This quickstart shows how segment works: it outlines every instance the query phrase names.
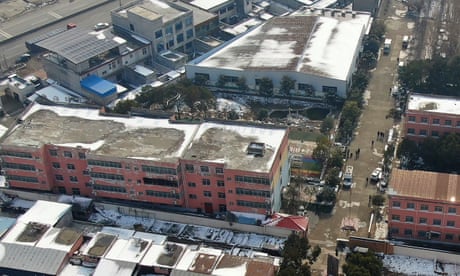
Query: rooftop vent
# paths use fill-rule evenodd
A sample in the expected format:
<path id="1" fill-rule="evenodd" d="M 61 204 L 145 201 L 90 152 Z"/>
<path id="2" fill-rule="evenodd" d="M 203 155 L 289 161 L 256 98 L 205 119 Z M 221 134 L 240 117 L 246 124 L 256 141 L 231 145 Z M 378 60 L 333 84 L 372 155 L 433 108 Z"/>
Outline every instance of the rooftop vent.
<path id="1" fill-rule="evenodd" d="M 356 16 L 356 12 L 352 12 L 352 18 L 355 18 Z"/>
<path id="2" fill-rule="evenodd" d="M 265 145 L 264 143 L 252 142 L 248 145 L 247 150 L 247 154 L 249 155 L 253 155 L 256 157 L 263 157 L 265 153 Z"/>

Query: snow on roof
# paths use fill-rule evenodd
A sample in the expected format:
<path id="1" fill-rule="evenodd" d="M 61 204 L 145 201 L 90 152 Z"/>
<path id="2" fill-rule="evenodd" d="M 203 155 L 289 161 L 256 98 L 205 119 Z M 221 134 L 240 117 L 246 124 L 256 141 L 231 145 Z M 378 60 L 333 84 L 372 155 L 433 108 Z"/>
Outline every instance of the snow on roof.
<path id="1" fill-rule="evenodd" d="M 64 251 L 69 253 L 72 249 L 74 245 L 82 234 L 67 228 L 62 229 L 60 228 L 50 228 L 37 243 L 35 246 L 37 247 L 54 249 Z"/>
<path id="2" fill-rule="evenodd" d="M 160 245 L 164 243 L 166 241 L 167 237 L 166 235 L 162 235 L 144 232 L 136 232 L 133 236 L 134 238 L 138 238 L 146 240 L 151 241 L 152 244 Z"/>
<path id="3" fill-rule="evenodd" d="M 299 16 L 276 17 L 236 39 L 225 47 L 205 58 L 196 66 L 226 68 L 236 70 L 285 70 L 320 75 L 346 81 L 355 58 L 355 54 L 359 46 L 368 22 L 359 17 L 355 18 L 351 17 L 341 18 L 312 15 L 303 15 Z"/>
<path id="4" fill-rule="evenodd" d="M 190 3 L 191 4 L 200 8 L 207 11 L 214 8 L 219 6 L 227 2 L 230 2 L 230 0 L 195 0 Z"/>
<path id="5" fill-rule="evenodd" d="M 93 199 L 85 197 L 73 195 L 60 195 L 57 201 L 61 203 L 72 204 L 77 204 L 81 207 L 84 208 L 88 208 L 91 204 L 93 201 Z"/>
<path id="6" fill-rule="evenodd" d="M 69 263 L 68 263 L 58 275 L 59 276 L 92 276 L 94 272 L 95 268 L 83 267 L 85 266 L 77 265 L 73 265 Z"/>
<path id="7" fill-rule="evenodd" d="M 415 94 L 411 94 L 409 98 L 408 110 L 415 110 L 428 112 L 449 114 L 456 115 L 460 115 L 460 98 L 441 96 L 429 95 Z"/>
<path id="8" fill-rule="evenodd" d="M 279 148 L 286 134 L 287 129 L 262 126 L 236 125 L 229 124 L 203 123 L 200 126 L 191 144 L 184 154 L 184 158 L 191 159 L 197 158 L 211 162 L 225 162 L 228 169 L 232 169 L 253 170 L 253 171 L 266 172 L 270 170 Z M 266 150 L 264 156 L 260 157 L 254 157 L 254 155 L 248 155 L 246 151 L 250 142 L 257 142 L 264 143 Z"/>
<path id="9" fill-rule="evenodd" d="M 36 222 L 53 226 L 68 212 L 71 210 L 71 205 L 67 204 L 47 201 L 38 200 L 29 210 L 18 218 L 18 221 L 25 223 Z"/>
<path id="10" fill-rule="evenodd" d="M 406 275 L 441 275 L 435 272 L 436 268 L 435 267 L 436 262 L 433 260 L 411 257 L 409 256 L 395 255 L 385 255 L 383 262 L 383 266 L 391 272 Z M 458 275 L 460 272 L 460 266 L 453 264 L 448 264 L 444 263 L 443 266 L 445 275 Z"/>
<path id="11" fill-rule="evenodd" d="M 105 259 L 101 259 L 98 264 L 94 272 L 93 276 L 105 276 L 109 275 L 124 276 L 131 276 L 133 273 L 136 266 L 136 263 L 125 262 L 121 261 L 117 261 Z"/>
<path id="12" fill-rule="evenodd" d="M 132 238 L 126 239 L 118 238 L 114 243 L 108 251 L 105 256 L 106 259 L 115 260 L 134 263 L 138 263 L 143 257 L 149 247 L 151 243 L 150 241 L 136 238 Z"/>

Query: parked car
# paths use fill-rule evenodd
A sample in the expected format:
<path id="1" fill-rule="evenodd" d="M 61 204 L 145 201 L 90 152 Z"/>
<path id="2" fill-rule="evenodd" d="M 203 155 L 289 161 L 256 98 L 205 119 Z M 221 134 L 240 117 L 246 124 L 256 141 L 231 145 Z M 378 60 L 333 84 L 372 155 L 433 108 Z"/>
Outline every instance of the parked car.
<path id="1" fill-rule="evenodd" d="M 77 27 L 78 26 L 74 23 L 68 23 L 66 27 L 68 29 L 66 30 L 72 29 Z"/>
<path id="2" fill-rule="evenodd" d="M 382 169 L 379 167 L 375 169 L 374 170 L 371 174 L 370 179 L 372 181 L 377 182 L 381 179 L 382 175 Z"/>
<path id="3" fill-rule="evenodd" d="M 98 23 L 94 26 L 94 30 L 97 31 L 105 29 L 110 27 L 110 24 L 105 22 L 101 23 L 103 22 L 99 23 Z"/>
<path id="4" fill-rule="evenodd" d="M 16 64 L 21 63 L 26 63 L 31 59 L 31 55 L 27 53 L 26 53 L 24 54 L 23 54 L 19 57 L 17 58 L 15 62 Z"/>

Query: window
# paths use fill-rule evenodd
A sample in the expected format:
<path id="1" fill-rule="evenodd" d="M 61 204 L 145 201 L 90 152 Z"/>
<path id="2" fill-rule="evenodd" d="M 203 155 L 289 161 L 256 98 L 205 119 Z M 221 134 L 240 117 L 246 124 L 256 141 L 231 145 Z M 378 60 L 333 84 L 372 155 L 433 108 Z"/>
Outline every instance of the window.
<path id="1" fill-rule="evenodd" d="M 433 124 L 439 125 L 440 124 L 440 120 L 438 119 L 433 119 L 432 125 Z"/>
<path id="2" fill-rule="evenodd" d="M 178 31 L 182 30 L 183 26 L 182 22 L 178 22 L 175 24 L 175 28 L 176 32 L 180 32 Z"/>
<path id="3" fill-rule="evenodd" d="M 409 133 L 407 134 L 415 134 L 415 129 L 413 128 L 408 128 L 407 132 Z"/>
<path id="4" fill-rule="evenodd" d="M 64 151 L 64 157 L 71 158 L 72 158 L 72 152 L 66 151 Z"/>
<path id="5" fill-rule="evenodd" d="M 444 125 L 451 126 L 452 124 L 452 120 L 445 120 Z"/>
<path id="6" fill-rule="evenodd" d="M 186 31 L 186 37 L 188 41 L 190 39 L 193 38 L 193 29 L 190 29 Z"/>
<path id="7" fill-rule="evenodd" d="M 448 209 L 448 213 L 452 214 L 456 214 L 456 208 L 454 207 L 449 207 Z"/>
<path id="8" fill-rule="evenodd" d="M 174 40 L 172 39 L 173 40 L 169 40 L 167 44 L 168 50 L 169 48 L 174 46 Z"/>
<path id="9" fill-rule="evenodd" d="M 142 50 L 142 54 L 145 55 L 147 54 L 147 48 L 143 48 Z"/>
<path id="10" fill-rule="evenodd" d="M 95 166 L 107 167 L 116 168 L 122 168 L 122 164 L 120 162 L 116 162 L 100 160 L 90 160 L 92 159 L 88 160 L 88 165 Z"/>
<path id="11" fill-rule="evenodd" d="M 200 169 L 202 173 L 209 173 L 209 167 L 207 166 L 200 166 Z"/>
<path id="12" fill-rule="evenodd" d="M 218 194 L 218 198 L 225 198 L 225 193 L 219 192 Z"/>
<path id="13" fill-rule="evenodd" d="M 203 191 L 203 195 L 206 197 L 212 197 L 212 193 L 209 191 Z"/>
<path id="14" fill-rule="evenodd" d="M 62 194 L 66 194 L 66 190 L 65 187 L 61 186 L 58 186 L 58 193 Z"/>
<path id="15" fill-rule="evenodd" d="M 202 185 L 207 186 L 209 186 L 211 183 L 209 179 L 202 179 Z"/>
<path id="16" fill-rule="evenodd" d="M 415 209 L 415 203 L 407 203 L 407 204 L 406 208 L 409 209 Z"/>
<path id="17" fill-rule="evenodd" d="M 53 162 L 52 164 L 53 168 L 59 169 L 60 167 L 60 163 L 56 162 Z"/>
<path id="18" fill-rule="evenodd" d="M 165 29 L 165 33 L 168 34 L 172 34 L 173 33 L 173 29 L 172 25 L 168 25 L 170 26 L 166 26 Z"/>
<path id="19" fill-rule="evenodd" d="M 170 187 L 178 187 L 178 183 L 176 180 L 172 179 L 171 180 L 159 178 L 155 178 L 143 177 L 143 183 L 146 185 L 154 185 Z"/>
<path id="20" fill-rule="evenodd" d="M 67 164 L 67 169 L 71 170 L 75 170 L 75 165 L 73 164 Z"/>
<path id="21" fill-rule="evenodd" d="M 30 171 L 36 171 L 36 169 L 34 165 L 24 164 L 13 163 L 5 162 L 4 164 L 3 162 L 3 167 L 6 168 L 21 170 Z"/>
<path id="22" fill-rule="evenodd" d="M 90 175 L 91 177 L 96 178 L 111 180 L 124 180 L 124 176 L 122 175 L 106 173 L 96 172 L 91 172 Z"/>
<path id="23" fill-rule="evenodd" d="M 428 211 L 429 210 L 429 206 L 425 204 L 422 204 L 420 208 L 420 210 L 424 211 Z"/>
<path id="24" fill-rule="evenodd" d="M 453 234 L 445 234 L 445 239 L 448 240 L 453 240 L 454 236 Z"/>
<path id="25" fill-rule="evenodd" d="M 428 118 L 426 117 L 422 117 L 421 119 L 421 123 L 428 123 Z"/>
<path id="26" fill-rule="evenodd" d="M 400 202 L 398 201 L 393 201 L 392 204 L 393 207 L 395 207 L 399 208 L 400 206 Z"/>
<path id="27" fill-rule="evenodd" d="M 184 35 L 182 32 L 180 35 L 179 33 L 176 37 L 177 44 L 178 43 L 182 43 L 184 40 Z"/>
<path id="28" fill-rule="evenodd" d="M 220 187 L 224 187 L 225 185 L 224 181 L 222 180 L 218 180 L 217 182 L 217 186 Z"/>
<path id="29" fill-rule="evenodd" d="M 134 32 L 135 30 L 134 25 L 133 24 L 129 24 L 130 28 L 130 30 Z"/>
<path id="30" fill-rule="evenodd" d="M 398 215 L 392 215 L 392 218 L 390 218 L 394 221 L 400 221 L 400 216 Z"/>
<path id="31" fill-rule="evenodd" d="M 432 137 L 439 137 L 439 132 L 437 131 L 432 131 L 431 134 Z"/>
<path id="32" fill-rule="evenodd" d="M 170 168 L 165 167 L 153 166 L 142 165 L 141 168 L 143 172 L 153 173 L 156 174 L 160 174 L 165 175 L 163 174 L 170 175 L 177 175 L 177 173 L 176 169 Z"/>
<path id="33" fill-rule="evenodd" d="M 223 168 L 216 168 L 215 170 L 216 174 L 223 174 Z"/>
<path id="34" fill-rule="evenodd" d="M 80 195 L 80 189 L 78 188 L 72 188 L 72 194 L 75 195 Z"/>
<path id="35" fill-rule="evenodd" d="M 391 234 L 399 234 L 399 228 L 391 228 L 390 230 Z"/>
<path id="36" fill-rule="evenodd" d="M 423 129 L 422 128 L 419 132 L 419 135 L 424 136 L 428 135 L 427 134 L 427 130 Z"/>
<path id="37" fill-rule="evenodd" d="M 269 179 L 265 178 L 255 177 L 246 176 L 242 176 L 237 175 L 235 178 L 236 182 L 240 182 L 253 184 L 257 184 L 270 185 L 270 183 Z"/>
<path id="38" fill-rule="evenodd" d="M 417 236 L 421 238 L 425 238 L 426 236 L 426 231 L 418 231 L 417 234 Z"/>
<path id="39" fill-rule="evenodd" d="M 86 154 L 84 152 L 80 152 L 78 153 L 79 159 L 86 159 Z"/>
<path id="40" fill-rule="evenodd" d="M 427 222 L 427 218 L 421 218 L 423 217 L 419 218 L 419 223 L 422 224 L 426 224 Z"/>
<path id="41" fill-rule="evenodd" d="M 185 171 L 189 173 L 193 173 L 194 171 L 194 166 L 191 164 L 186 164 L 185 167 Z"/>
<path id="42" fill-rule="evenodd" d="M 25 182 L 32 183 L 39 183 L 38 178 L 34 177 L 30 177 L 24 176 L 14 175 L 8 174 L 7 179 L 9 180 Z"/>
<path id="43" fill-rule="evenodd" d="M 58 154 L 57 150 L 51 149 L 49 151 L 50 156 L 57 156 Z"/>
<path id="44" fill-rule="evenodd" d="M 188 186 L 191 187 L 196 187 L 196 183 L 192 182 L 188 182 Z"/>
<path id="45" fill-rule="evenodd" d="M 161 30 L 159 30 L 155 32 L 155 38 L 157 39 L 162 37 L 163 35 L 163 31 Z"/>
<path id="46" fill-rule="evenodd" d="M 406 216 L 405 218 L 405 222 L 413 222 L 414 220 L 412 216 Z"/>
<path id="47" fill-rule="evenodd" d="M 78 182 L 78 180 L 77 176 L 69 176 L 70 181 L 73 182 Z"/>
<path id="48" fill-rule="evenodd" d="M 457 121 L 456 123 L 456 127 L 460 127 L 460 121 Z"/>
<path id="49" fill-rule="evenodd" d="M 55 175 L 55 179 L 59 181 L 63 181 L 64 179 L 62 175 Z"/>
<path id="50" fill-rule="evenodd" d="M 197 198 L 196 194 L 189 194 L 189 198 L 192 199 L 196 199 Z"/>
<path id="51" fill-rule="evenodd" d="M 442 206 L 435 206 L 434 211 L 437 212 L 442 212 L 443 210 Z"/>
<path id="52" fill-rule="evenodd" d="M 441 220 L 439 219 L 433 219 L 433 225 L 441 225 Z"/>
<path id="53" fill-rule="evenodd" d="M 405 229 L 404 231 L 404 235 L 410 235 L 411 237 L 412 233 L 412 230 L 410 229 Z"/>
<path id="54" fill-rule="evenodd" d="M 416 122 L 416 117 L 414 116 L 409 116 L 408 119 L 409 122 Z"/>
<path id="55" fill-rule="evenodd" d="M 262 197 L 270 197 L 270 191 L 257 190 L 238 188 L 236 188 L 236 194 L 241 195 L 253 196 Z"/>
<path id="56" fill-rule="evenodd" d="M 447 221 L 446 225 L 449 227 L 455 227 L 455 221 Z"/>
<path id="57" fill-rule="evenodd" d="M 337 92 L 337 87 L 323 86 L 322 87 L 322 92 L 331 93 L 332 93 L 336 94 Z"/>
<path id="58" fill-rule="evenodd" d="M 113 186 L 109 186 L 94 184 L 93 187 L 94 190 L 99 191 L 109 192 L 120 193 L 126 193 L 126 189 L 123 187 Z"/>
<path id="59" fill-rule="evenodd" d="M 237 205 L 240 206 L 248 207 L 253 208 L 266 209 L 270 206 L 263 202 L 253 202 L 249 201 L 237 200 Z"/>
<path id="60" fill-rule="evenodd" d="M 193 23 L 193 18 L 194 17 L 190 16 L 186 18 L 185 19 L 185 26 L 191 26 Z"/>
<path id="61" fill-rule="evenodd" d="M 162 52 L 165 48 L 164 44 L 163 43 L 159 43 L 158 45 L 157 43 L 157 52 Z"/>

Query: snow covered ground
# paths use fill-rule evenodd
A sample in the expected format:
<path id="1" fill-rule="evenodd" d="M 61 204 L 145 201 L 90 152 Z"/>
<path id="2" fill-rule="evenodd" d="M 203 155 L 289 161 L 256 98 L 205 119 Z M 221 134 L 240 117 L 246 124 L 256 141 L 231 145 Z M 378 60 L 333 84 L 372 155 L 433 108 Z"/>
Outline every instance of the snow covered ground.
<path id="1" fill-rule="evenodd" d="M 194 240 L 214 242 L 254 248 L 262 248 L 266 246 L 277 247 L 281 248 L 284 243 L 285 238 L 262 235 L 250 233 L 236 232 L 229 230 L 203 226 L 184 224 L 147 218 L 123 215 L 113 210 L 107 210 L 97 209 L 97 212 L 92 215 L 89 220 L 93 222 L 109 225 L 114 225 L 132 230 L 135 224 L 139 224 L 150 231 L 154 233 L 167 235 L 189 240 Z"/>
<path id="2" fill-rule="evenodd" d="M 383 261 L 384 267 L 390 271 L 396 273 L 401 273 L 405 275 L 421 275 L 425 276 L 432 275 L 442 275 L 440 272 L 447 273 L 443 275 L 458 275 L 460 274 L 460 265 L 451 264 L 447 264 L 437 265 L 435 261 L 431 260 L 399 255 L 386 255 Z M 443 270 L 440 270 L 442 266 Z"/>

